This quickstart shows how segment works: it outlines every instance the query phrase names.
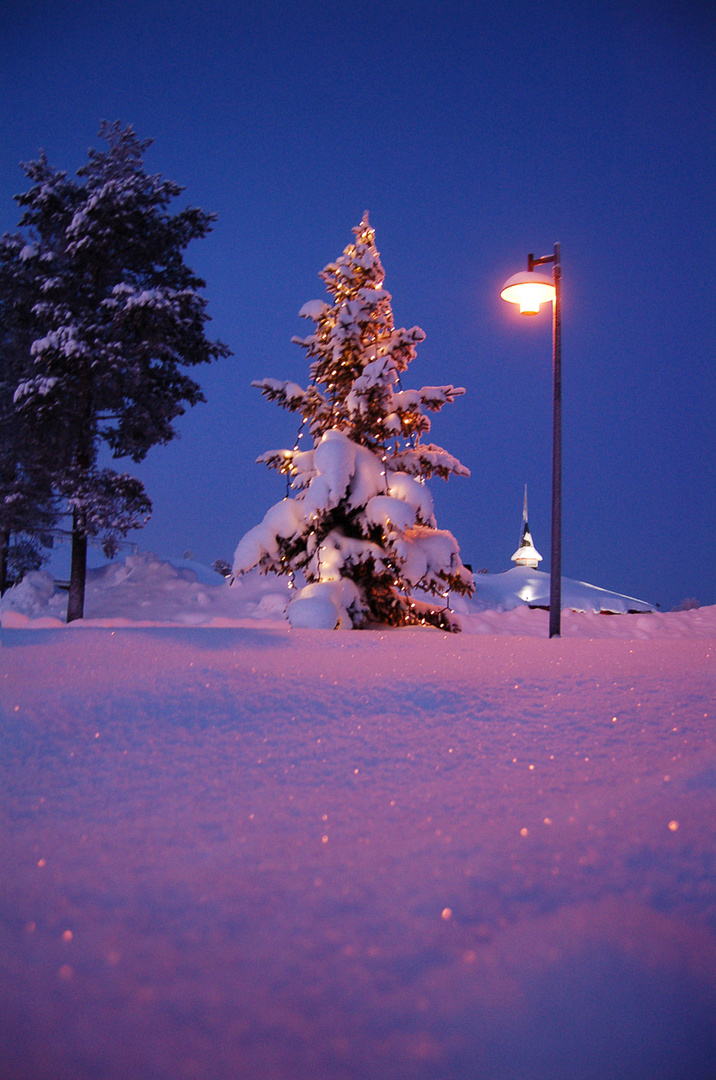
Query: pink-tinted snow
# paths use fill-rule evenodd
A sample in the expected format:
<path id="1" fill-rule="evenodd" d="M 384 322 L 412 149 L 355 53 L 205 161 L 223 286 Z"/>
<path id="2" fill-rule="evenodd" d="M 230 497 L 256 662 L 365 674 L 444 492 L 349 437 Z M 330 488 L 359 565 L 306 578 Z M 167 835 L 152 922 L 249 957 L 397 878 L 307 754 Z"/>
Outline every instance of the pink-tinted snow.
<path id="1" fill-rule="evenodd" d="M 351 633 L 289 630 L 283 623 L 242 628 L 9 630 L 3 637 L 2 803 L 0 944 L 1 1074 L 3 1080 L 456 1080 L 711 1080 L 716 1074 L 716 893 L 713 867 L 716 771 L 713 736 L 716 639 L 543 638 L 410 630 Z M 612 625 L 636 626 L 639 616 L 597 617 Z"/>

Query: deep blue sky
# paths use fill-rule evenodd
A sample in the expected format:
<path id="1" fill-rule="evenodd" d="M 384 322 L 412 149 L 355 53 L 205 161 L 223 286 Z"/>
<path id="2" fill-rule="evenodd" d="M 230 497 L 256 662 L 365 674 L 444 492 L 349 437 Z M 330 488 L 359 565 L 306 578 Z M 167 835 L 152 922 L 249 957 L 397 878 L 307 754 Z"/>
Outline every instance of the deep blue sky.
<path id="1" fill-rule="evenodd" d="M 165 557 L 191 549 L 202 562 L 230 556 L 240 537 L 284 491 L 280 480 L 253 461 L 262 451 L 294 443 L 296 423 L 250 388 L 251 379 L 266 375 L 307 381 L 304 352 L 289 340 L 308 326 L 296 314 L 306 300 L 324 296 L 318 272 L 342 251 L 366 207 L 370 211 L 398 325 L 420 325 L 427 334 L 404 386 L 451 382 L 466 386 L 467 395 L 435 417 L 432 436 L 473 470 L 470 480 L 432 481 L 439 525 L 456 533 L 465 560 L 494 572 L 508 568 L 520 534 L 523 484 L 529 485 L 531 527 L 548 569 L 551 435 L 551 344 L 549 311 L 529 321 L 498 298 L 503 280 L 561 241 L 564 279 L 564 574 L 672 607 L 686 597 L 716 604 L 715 303 L 716 17 L 711 4 L 661 0 L 514 3 L 285 0 L 197 2 L 5 0 L 0 7 L 0 229 L 14 229 L 19 217 L 11 196 L 27 186 L 18 164 L 45 149 L 52 163 L 73 173 L 84 161 L 102 119 L 120 119 L 154 141 L 146 166 L 186 186 L 186 200 L 220 215 L 210 238 L 190 248 L 187 261 L 206 278 L 212 330 L 236 355 L 198 373 L 208 400 L 181 420 L 181 440 L 153 450 L 144 466 L 125 466 L 143 477 L 156 507 L 152 522 L 133 538 Z"/>

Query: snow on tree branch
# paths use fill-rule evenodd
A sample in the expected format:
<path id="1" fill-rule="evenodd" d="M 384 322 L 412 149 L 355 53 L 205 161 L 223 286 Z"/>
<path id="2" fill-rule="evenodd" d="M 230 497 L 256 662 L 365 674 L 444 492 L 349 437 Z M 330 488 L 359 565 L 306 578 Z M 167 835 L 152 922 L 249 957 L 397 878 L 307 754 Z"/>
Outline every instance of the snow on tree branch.
<path id="1" fill-rule="evenodd" d="M 457 459 L 442 448 L 431 444 L 418 444 L 414 447 L 407 447 L 397 451 L 391 457 L 391 462 L 394 467 L 399 468 L 410 475 L 426 478 L 436 476 L 447 480 L 452 475 L 470 477 L 470 470 Z"/>

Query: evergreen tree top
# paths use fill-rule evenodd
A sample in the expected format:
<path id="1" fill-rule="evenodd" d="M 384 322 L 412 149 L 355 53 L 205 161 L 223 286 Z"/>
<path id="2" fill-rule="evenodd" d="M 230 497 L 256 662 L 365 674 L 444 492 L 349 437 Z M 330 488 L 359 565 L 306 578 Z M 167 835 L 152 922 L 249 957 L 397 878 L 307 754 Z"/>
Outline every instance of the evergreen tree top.
<path id="1" fill-rule="evenodd" d="M 385 276 L 379 253 L 375 245 L 375 230 L 370 226 L 368 211 L 365 211 L 360 224 L 351 230 L 356 238 L 354 243 L 347 246 L 341 256 L 334 263 L 329 263 L 319 275 L 326 284 L 327 289 L 338 302 L 354 297 L 361 288 L 381 289 Z"/>
<path id="2" fill-rule="evenodd" d="M 375 242 L 375 234 L 366 211 L 359 225 L 352 230 L 355 238 L 339 258 L 325 266 L 320 275 L 333 302 L 309 301 L 298 313 L 316 324 L 312 335 L 292 338 L 311 358 L 310 383 L 306 391 L 295 383 L 264 379 L 255 383 L 269 399 L 301 414 L 315 440 L 333 428 L 342 431 L 355 441 L 370 448 L 393 453 L 414 449 L 418 440 L 430 431 L 430 422 L 423 410 L 436 411 L 465 391 L 450 385 L 403 391 L 400 380 L 425 336 L 421 327 L 395 328 L 391 294 L 384 288 L 385 274 Z M 465 469 L 444 466 L 441 475 Z"/>
<path id="3" fill-rule="evenodd" d="M 78 171 L 79 181 L 48 165 L 45 155 L 23 167 L 33 186 L 16 200 L 25 210 L 19 227 L 29 230 L 28 242 L 14 261 L 34 283 L 28 321 L 35 325 L 29 367 L 14 396 L 19 407 L 55 420 L 64 432 L 83 430 L 84 457 L 91 457 L 98 441 L 106 441 L 115 455 L 142 459 L 152 445 L 169 441 L 176 433 L 172 423 L 188 406 L 204 400 L 199 384 L 181 371 L 229 354 L 227 347 L 206 337 L 206 300 L 199 294 L 205 283 L 184 263 L 183 252 L 191 240 L 205 236 L 216 216 L 191 207 L 173 213 L 168 207 L 183 187 L 146 171 L 143 156 L 153 140 L 139 140 L 131 126 L 104 123 L 99 133 L 107 148 L 90 150 L 88 160 Z"/>

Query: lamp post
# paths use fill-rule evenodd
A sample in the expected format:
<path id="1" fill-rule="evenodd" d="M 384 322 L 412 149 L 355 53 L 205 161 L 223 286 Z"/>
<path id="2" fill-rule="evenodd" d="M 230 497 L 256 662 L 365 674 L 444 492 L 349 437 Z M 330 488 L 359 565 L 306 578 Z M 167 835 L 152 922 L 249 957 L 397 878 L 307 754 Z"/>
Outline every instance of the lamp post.
<path id="1" fill-rule="evenodd" d="M 528 257 L 528 271 L 511 276 L 502 288 L 501 295 L 506 301 L 519 304 L 521 313 L 528 315 L 537 314 L 541 303 L 553 302 L 553 432 L 550 592 L 549 637 L 559 637 L 561 629 L 561 482 L 562 478 L 561 367 L 561 274 L 560 245 L 555 243 L 554 254 L 535 259 L 532 253 Z M 552 278 L 534 271 L 534 267 L 553 263 Z"/>

